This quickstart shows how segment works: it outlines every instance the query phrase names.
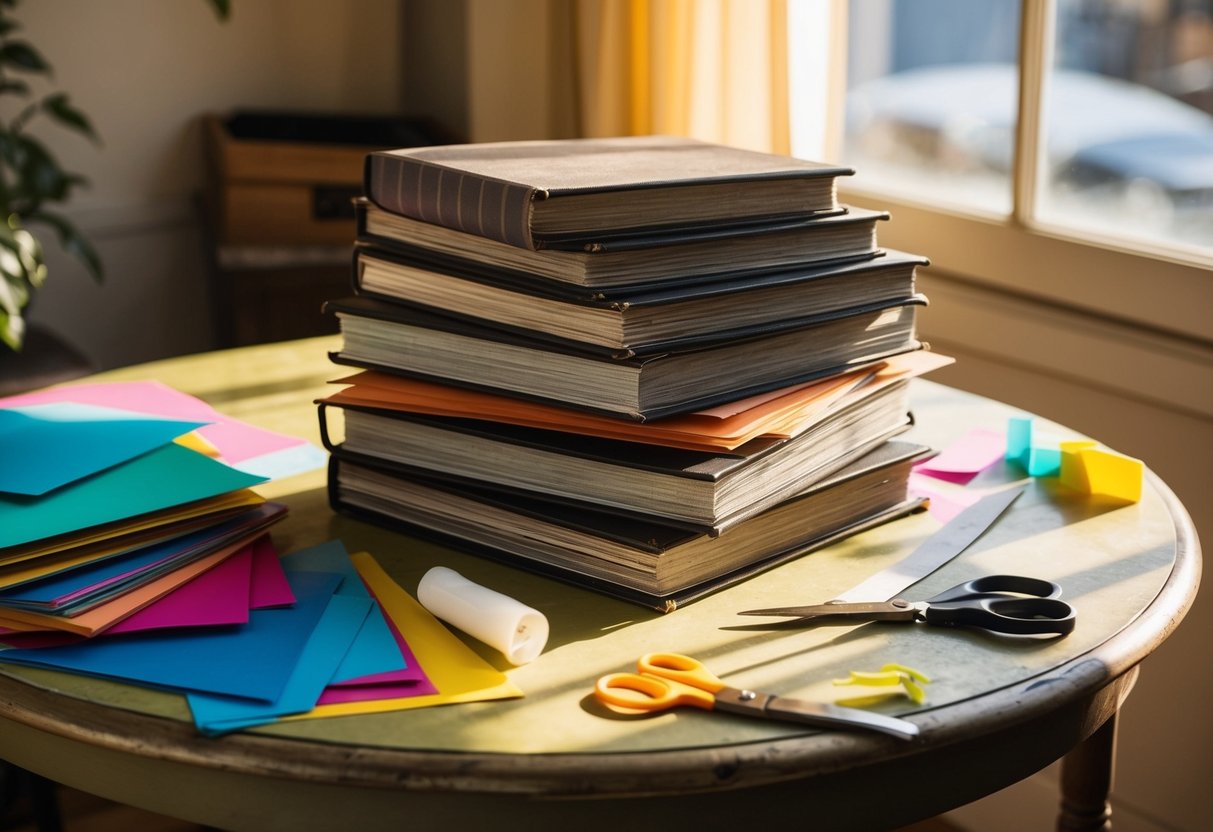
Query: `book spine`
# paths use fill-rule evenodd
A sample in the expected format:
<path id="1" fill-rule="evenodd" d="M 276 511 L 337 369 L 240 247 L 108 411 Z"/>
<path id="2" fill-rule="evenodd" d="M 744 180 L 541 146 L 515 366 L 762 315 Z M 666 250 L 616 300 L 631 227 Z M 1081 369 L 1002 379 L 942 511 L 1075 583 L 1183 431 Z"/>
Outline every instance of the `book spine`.
<path id="1" fill-rule="evenodd" d="M 531 231 L 531 207 L 537 193 L 528 186 L 468 174 L 409 157 L 387 154 L 369 154 L 363 178 L 367 197 L 387 211 L 533 251 L 537 246 Z"/>

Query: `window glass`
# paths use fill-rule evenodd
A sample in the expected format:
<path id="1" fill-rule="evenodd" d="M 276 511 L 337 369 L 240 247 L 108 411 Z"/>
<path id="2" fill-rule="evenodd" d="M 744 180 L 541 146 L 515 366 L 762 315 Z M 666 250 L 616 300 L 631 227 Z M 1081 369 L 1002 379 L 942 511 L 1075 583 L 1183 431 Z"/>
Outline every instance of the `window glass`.
<path id="1" fill-rule="evenodd" d="M 1054 64 L 1045 88 L 1045 186 L 1039 198 L 1038 215 L 1048 222 L 1165 242 L 1193 244 L 1213 251 L 1213 4 L 1207 0 L 1058 0 L 1056 6 Z"/>
<path id="2" fill-rule="evenodd" d="M 923 200 L 1006 214 L 1011 208 L 1011 176 L 1018 93 L 1017 57 L 1020 8 L 1018 0 L 852 0 L 848 5 L 848 71 L 843 161 L 855 168 L 854 187 L 900 193 Z"/>

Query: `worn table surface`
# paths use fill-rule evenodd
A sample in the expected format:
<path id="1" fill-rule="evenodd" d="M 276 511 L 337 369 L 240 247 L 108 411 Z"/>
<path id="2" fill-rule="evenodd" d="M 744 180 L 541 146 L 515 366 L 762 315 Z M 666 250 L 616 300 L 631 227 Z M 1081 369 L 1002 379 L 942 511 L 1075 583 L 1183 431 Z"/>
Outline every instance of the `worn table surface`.
<path id="1" fill-rule="evenodd" d="M 1078 612 L 1078 628 L 1065 639 L 1010 639 L 976 631 L 874 624 L 771 632 L 739 629 L 738 609 L 829 598 L 904 555 L 939 526 L 925 511 L 880 527 L 664 615 L 345 518 L 328 509 L 323 470 L 273 482 L 257 490 L 291 508 L 272 534 L 282 553 L 337 538 L 351 551 L 369 551 L 410 594 L 429 567 L 443 564 L 543 611 L 552 625 L 548 648 L 536 662 L 511 670 L 490 649 L 468 641 L 526 693 L 519 699 L 285 723 L 215 740 L 196 736 L 182 697 L 110 682 L 33 669 L 5 668 L 0 680 L 0 754 L 28 768 L 123 801 L 225 828 L 327 828 L 353 811 L 365 827 L 394 826 L 416 811 L 435 824 L 491 816 L 507 829 L 539 818 L 607 821 L 642 807 L 654 817 L 681 812 L 681 795 L 694 794 L 700 810 L 743 811 L 773 820 L 809 796 L 816 816 L 834 819 L 835 828 L 885 826 L 934 814 L 1015 781 L 1055 760 L 1094 731 L 1128 695 L 1136 665 L 1176 627 L 1194 595 L 1200 569 L 1198 544 L 1186 514 L 1167 487 L 1150 475 L 1140 503 L 1121 505 L 1066 491 L 1052 479 L 1027 479 L 1013 466 L 998 464 L 967 487 L 972 490 L 1023 482 L 1028 488 L 1005 516 L 967 552 L 907 593 L 924 597 L 980 573 L 1012 572 L 1056 580 Z M 651 649 L 691 653 L 734 686 L 827 701 L 844 694 L 830 680 L 892 661 L 917 667 L 932 676 L 925 705 L 892 701 L 883 710 L 917 721 L 923 735 L 911 744 L 878 735 L 831 732 L 701 712 L 677 712 L 641 719 L 612 717 L 589 695 L 594 677 L 628 667 Z M 181 358 L 103 374 L 93 380 L 156 379 L 205 399 L 230 416 L 317 441 L 314 400 L 345 372 L 326 361 L 332 339 L 323 338 Z M 1013 408 L 921 380 L 914 382 L 915 427 L 910 437 L 940 448 L 974 427 L 1004 428 Z M 1078 438 L 1063 426 L 1042 425 L 1060 438 Z"/>

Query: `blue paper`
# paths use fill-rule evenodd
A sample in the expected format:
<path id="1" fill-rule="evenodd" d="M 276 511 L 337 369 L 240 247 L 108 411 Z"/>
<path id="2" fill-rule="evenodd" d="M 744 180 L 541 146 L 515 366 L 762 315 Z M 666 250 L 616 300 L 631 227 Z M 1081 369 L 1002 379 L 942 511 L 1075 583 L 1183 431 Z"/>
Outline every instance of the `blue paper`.
<path id="1" fill-rule="evenodd" d="M 407 664 L 379 606 L 375 604 L 372 613 L 368 616 L 355 642 L 330 680 L 337 683 L 370 675 L 407 669 Z M 280 560 L 286 572 L 318 571 L 341 574 L 344 579 L 338 590 L 339 594 L 360 598 L 372 598 L 351 562 L 341 541 L 330 541 L 320 545 L 286 555 Z"/>
<path id="2" fill-rule="evenodd" d="M 0 661 L 87 674 L 178 690 L 228 695 L 271 702 L 278 701 L 341 578 L 338 574 L 305 572 L 287 575 L 296 599 L 295 606 L 251 611 L 248 624 L 216 628 L 169 631 L 149 631 L 86 641 L 64 646 L 33 649 L 17 649 L 0 652 Z"/>
<path id="3" fill-rule="evenodd" d="M 317 626 L 313 632 L 280 697 L 271 704 L 251 700 L 203 694 L 190 694 L 187 699 L 196 724 L 203 733 L 214 735 L 271 722 L 282 716 L 306 712 L 312 709 L 357 635 L 375 604 L 370 598 L 360 598 L 350 595 L 335 594 L 330 600 Z"/>
<path id="4" fill-rule="evenodd" d="M 261 524 L 280 511 L 271 504 L 263 504 L 224 522 L 165 541 L 158 542 L 43 578 L 0 590 L 0 608 L 5 606 L 36 609 L 73 609 L 85 604 L 92 604 L 150 581 L 178 567 L 210 554 L 232 539 L 247 534 L 250 527 Z"/>
<path id="5" fill-rule="evenodd" d="M 0 548 L 19 545 L 120 520 L 249 487 L 265 480 L 239 471 L 196 452 L 170 442 L 140 456 L 40 496 L 0 494 Z M 2 468 L 10 467 L 6 459 Z"/>
<path id="6" fill-rule="evenodd" d="M 16 494 L 40 495 L 139 456 L 208 423 L 167 419 L 108 408 L 71 403 L 55 403 L 0 410 L 0 491 Z"/>

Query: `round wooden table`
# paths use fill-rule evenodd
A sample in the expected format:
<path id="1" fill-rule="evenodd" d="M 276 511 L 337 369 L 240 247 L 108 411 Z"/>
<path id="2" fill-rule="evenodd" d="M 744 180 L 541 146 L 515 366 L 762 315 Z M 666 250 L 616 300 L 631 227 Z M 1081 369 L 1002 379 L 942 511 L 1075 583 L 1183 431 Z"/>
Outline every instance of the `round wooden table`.
<path id="1" fill-rule="evenodd" d="M 27 667 L 0 666 L 0 756 L 48 778 L 128 804 L 224 829 L 273 830 L 381 829 L 614 827 L 733 828 L 743 824 L 868 830 L 896 827 L 946 811 L 1012 784 L 1064 756 L 1061 829 L 1104 829 L 1117 709 L 1131 690 L 1139 665 L 1179 624 L 1195 595 L 1200 573 L 1199 545 L 1188 514 L 1168 488 L 1148 472 L 1142 501 L 1129 505 L 1110 504 L 999 464 L 968 488 L 1025 482 L 1025 494 L 970 550 L 914 587 L 926 596 L 975 574 L 1012 571 L 1057 580 L 1078 612 L 1078 628 L 1064 639 L 1014 641 L 978 632 L 880 624 L 767 633 L 737 630 L 735 612 L 755 605 L 825 599 L 904 555 L 939 526 L 926 512 L 881 526 L 664 615 L 343 517 L 328 509 L 323 469 L 269 483 L 259 491 L 291 508 L 272 536 L 283 554 L 337 537 L 349 551 L 369 551 L 409 593 L 425 570 L 440 563 L 544 611 L 553 626 L 549 646 L 539 660 L 507 672 L 524 694 L 522 698 L 328 719 L 300 720 L 211 739 L 196 732 L 181 696 Z M 892 704 L 885 710 L 916 722 L 922 735 L 911 743 L 876 734 L 824 731 L 695 711 L 632 719 L 613 718 L 589 695 L 594 677 L 625 668 L 653 648 L 692 653 L 732 684 L 807 698 L 828 693 L 829 679 L 888 660 L 908 664 L 931 674 L 926 705 Z M 315 402 L 343 372 L 326 361 L 334 340 L 322 338 L 173 359 L 95 376 L 87 381 L 157 380 L 205 399 L 230 416 L 316 441 Z M 976 426 L 1002 428 L 1015 409 L 924 381 L 915 381 L 913 438 L 939 448 Z M 493 651 L 468 641 L 492 662 Z M 1073 433 L 1045 424 L 1064 438 Z"/>

